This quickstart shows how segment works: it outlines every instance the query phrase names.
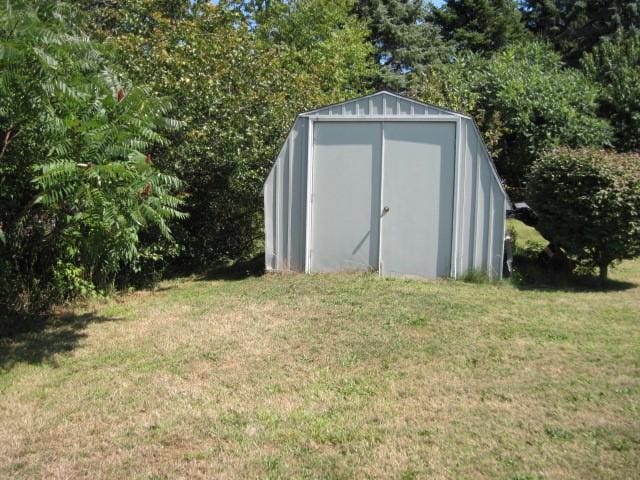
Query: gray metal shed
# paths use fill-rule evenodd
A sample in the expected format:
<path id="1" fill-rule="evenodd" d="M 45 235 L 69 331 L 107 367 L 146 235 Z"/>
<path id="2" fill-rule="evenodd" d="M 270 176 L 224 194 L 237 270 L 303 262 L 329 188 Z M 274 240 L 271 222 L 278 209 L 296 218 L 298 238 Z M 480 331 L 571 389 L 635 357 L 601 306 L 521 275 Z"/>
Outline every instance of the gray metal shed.
<path id="1" fill-rule="evenodd" d="M 322 272 L 357 270 L 372 270 L 386 276 L 459 277 L 469 270 L 485 271 L 491 278 L 500 278 L 502 274 L 505 214 L 509 200 L 475 123 L 470 117 L 382 91 L 368 96 L 304 113 L 298 116 L 264 185 L 266 269 L 279 271 Z"/>

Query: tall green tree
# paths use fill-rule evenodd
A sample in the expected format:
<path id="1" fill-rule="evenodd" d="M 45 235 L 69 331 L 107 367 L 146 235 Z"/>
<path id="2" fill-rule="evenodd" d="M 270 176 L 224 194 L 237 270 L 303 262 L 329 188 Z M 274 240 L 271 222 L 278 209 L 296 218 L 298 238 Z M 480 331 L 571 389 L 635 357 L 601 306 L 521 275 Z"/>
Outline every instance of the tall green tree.
<path id="1" fill-rule="evenodd" d="M 597 117 L 599 88 L 577 70 L 564 68 L 559 55 L 543 44 L 529 42 L 512 46 L 496 54 L 485 65 L 481 65 L 473 84 L 479 95 L 478 107 L 482 112 L 483 127 L 489 131 L 496 130 L 494 151 L 501 174 L 506 178 L 515 197 L 522 196 L 525 176 L 531 165 L 543 151 L 560 146 L 580 147 L 605 145 L 610 142 L 611 130 L 607 122 Z"/>
<path id="2" fill-rule="evenodd" d="M 282 12 L 286 12 L 289 8 L 291 2 L 287 0 L 220 0 L 219 4 L 224 7 L 241 13 L 252 27 L 257 28 L 267 22 L 271 17 L 280 15 Z"/>
<path id="3" fill-rule="evenodd" d="M 176 226 L 176 237 L 186 247 L 180 265 L 206 267 L 255 253 L 262 238 L 262 184 L 297 112 L 359 94 L 367 76 L 370 52 L 365 37 L 367 29 L 350 13 L 351 3 L 324 1 L 275 2 L 263 3 L 258 24 L 248 9 L 256 6 L 244 2 L 188 3 L 178 17 L 159 0 L 126 0 L 92 9 L 88 3 L 90 24 L 96 26 L 93 35 L 108 42 L 115 50 L 115 57 L 128 75 L 174 100 L 174 116 L 186 124 L 185 128 L 170 136 L 171 146 L 157 161 L 160 166 L 184 179 L 187 195 L 185 209 L 190 215 L 189 221 Z M 133 15 L 141 3 L 145 6 L 144 15 Z M 109 22 L 91 20 L 96 14 L 98 19 L 109 18 Z"/>
<path id="4" fill-rule="evenodd" d="M 564 67 L 559 55 L 546 45 L 534 41 L 509 46 L 488 59 L 476 54 L 462 56 L 456 62 L 428 70 L 415 89 L 415 94 L 424 101 L 464 111 L 472 115 L 477 121 L 501 174 L 505 179 L 510 192 L 516 200 L 524 197 L 525 177 L 532 163 L 547 149 L 562 146 L 577 147 L 607 145 L 611 137 L 611 129 L 606 121 L 597 117 L 599 88 L 578 70 Z"/>
<path id="5" fill-rule="evenodd" d="M 380 68 L 374 85 L 378 88 L 389 88 L 393 90 L 405 90 L 410 87 L 411 79 L 420 74 L 427 65 L 445 62 L 454 54 L 453 48 L 444 41 L 437 26 L 427 20 L 427 11 L 422 0 L 360 0 L 357 5 L 358 15 L 368 23 L 370 31 L 370 40 L 375 48 L 375 62 Z"/>
<path id="6" fill-rule="evenodd" d="M 434 22 L 441 27 L 444 38 L 452 41 L 461 49 L 479 53 L 493 52 L 511 43 L 522 40 L 528 35 L 522 19 L 516 0 L 448 0 L 439 8 L 432 8 L 431 15 Z"/>
<path id="7" fill-rule="evenodd" d="M 172 193 L 180 181 L 158 171 L 153 164 L 154 147 L 165 143 L 162 132 L 180 125 L 166 117 L 170 108 L 169 102 L 152 94 L 148 88 L 135 86 L 112 71 L 94 44 L 76 27 L 78 20 L 75 10 L 61 2 L 43 2 L 36 5 L 30 1 L 12 0 L 0 4 L 0 221 L 6 239 L 0 250 L 0 310 L 31 310 L 57 300 L 98 287 L 108 286 L 123 267 L 134 265 L 140 259 L 139 236 L 146 229 L 153 228 L 170 238 L 169 220 L 180 216 L 180 202 Z"/>
<path id="8" fill-rule="evenodd" d="M 270 4 L 268 14 L 262 15 L 262 22 L 255 27 L 256 35 L 264 47 L 277 49 L 283 66 L 294 75 L 306 75 L 310 81 L 308 87 L 319 88 L 325 99 L 335 100 L 364 93 L 367 85 L 375 71 L 371 57 L 374 48 L 367 42 L 368 30 L 366 24 L 352 13 L 357 0 L 297 0 Z M 307 91 L 306 95 L 314 96 L 312 92 Z"/>
<path id="9" fill-rule="evenodd" d="M 578 66 L 580 58 L 602 40 L 608 39 L 613 40 L 621 36 L 637 34 L 640 30 L 640 0 L 524 0 L 522 8 L 528 29 L 544 39 L 549 40 L 562 55 L 565 61 L 574 66 Z"/>
<path id="10" fill-rule="evenodd" d="M 582 66 L 587 75 L 600 85 L 600 115 L 610 120 L 614 128 L 614 144 L 617 149 L 623 151 L 640 151 L 640 34 L 615 41 L 606 40 L 597 45 L 594 49 L 583 58 Z"/>

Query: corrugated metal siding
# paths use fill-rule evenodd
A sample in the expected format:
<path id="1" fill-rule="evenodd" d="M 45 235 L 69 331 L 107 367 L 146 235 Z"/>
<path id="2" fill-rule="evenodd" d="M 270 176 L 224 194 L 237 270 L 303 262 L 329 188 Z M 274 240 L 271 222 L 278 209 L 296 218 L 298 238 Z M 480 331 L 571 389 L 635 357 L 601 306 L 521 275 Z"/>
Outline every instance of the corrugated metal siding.
<path id="1" fill-rule="evenodd" d="M 305 261 L 306 206 L 307 132 L 308 119 L 298 118 L 286 140 L 265 183 L 264 190 L 265 216 L 265 246 L 266 266 L 267 270 L 294 271 L 304 271 Z"/>
<path id="2" fill-rule="evenodd" d="M 497 180 L 493 177 L 492 193 L 493 199 L 492 204 L 493 212 L 491 228 L 492 236 L 492 243 L 489 276 L 492 278 L 498 279 L 502 277 L 503 260 L 504 250 L 505 218 L 506 211 L 505 204 L 505 198 Z"/>
<path id="3" fill-rule="evenodd" d="M 275 180 L 277 173 L 277 162 L 275 163 L 264 185 L 264 210 L 265 232 L 265 266 L 267 270 L 272 270 L 276 269 L 276 257 L 275 246 L 276 242 L 275 238 L 276 232 L 275 218 L 276 190 Z"/>
<path id="4" fill-rule="evenodd" d="M 457 261 L 459 277 L 469 270 L 485 271 L 491 278 L 501 278 L 502 268 L 506 199 L 501 184 L 494 174 L 492 163 L 487 154 L 477 130 L 471 120 L 465 119 L 462 126 L 463 143 L 460 173 L 463 177 L 460 220 L 457 227 L 459 232 L 459 248 Z"/>
<path id="5" fill-rule="evenodd" d="M 290 187 L 289 178 L 290 166 L 288 161 L 289 153 L 290 136 L 289 136 L 278 158 L 278 166 L 276 178 L 277 193 L 276 204 L 277 243 L 276 244 L 276 264 L 278 270 L 288 270 L 288 242 L 289 220 L 289 209 Z"/>
<path id="6" fill-rule="evenodd" d="M 307 139 L 308 119 L 298 119 L 292 131 L 290 156 L 291 168 L 291 201 L 290 236 L 289 269 L 293 271 L 304 272 L 305 268 L 306 214 L 307 182 Z"/>
<path id="7" fill-rule="evenodd" d="M 388 93 L 381 93 L 331 106 L 326 107 L 303 114 L 301 116 L 325 117 L 348 116 L 360 117 L 377 116 L 399 116 L 403 117 L 428 116 L 449 116 L 457 119 L 457 115 L 446 110 L 431 106 L 426 105 Z"/>
<path id="8" fill-rule="evenodd" d="M 474 268 L 473 263 L 475 245 L 476 227 L 475 216 L 476 218 L 476 203 L 474 200 L 476 189 L 476 181 L 478 169 L 477 154 L 477 139 L 470 127 L 468 121 L 462 122 L 463 148 L 461 165 L 462 185 L 462 194 L 459 225 L 460 233 L 459 239 L 458 266 L 457 273 L 462 274 L 468 270 Z"/>

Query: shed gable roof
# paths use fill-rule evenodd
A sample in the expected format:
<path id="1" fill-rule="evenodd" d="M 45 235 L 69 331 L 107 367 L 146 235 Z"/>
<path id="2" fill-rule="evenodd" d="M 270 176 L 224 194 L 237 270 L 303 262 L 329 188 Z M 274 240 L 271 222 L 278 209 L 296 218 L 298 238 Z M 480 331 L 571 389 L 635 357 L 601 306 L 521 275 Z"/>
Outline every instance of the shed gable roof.
<path id="1" fill-rule="evenodd" d="M 363 117 L 376 116 L 396 117 L 397 116 L 416 116 L 421 117 L 436 116 L 459 117 L 469 118 L 464 115 L 442 108 L 427 104 L 383 90 L 370 95 L 323 107 L 300 114 L 304 117 L 343 116 Z"/>

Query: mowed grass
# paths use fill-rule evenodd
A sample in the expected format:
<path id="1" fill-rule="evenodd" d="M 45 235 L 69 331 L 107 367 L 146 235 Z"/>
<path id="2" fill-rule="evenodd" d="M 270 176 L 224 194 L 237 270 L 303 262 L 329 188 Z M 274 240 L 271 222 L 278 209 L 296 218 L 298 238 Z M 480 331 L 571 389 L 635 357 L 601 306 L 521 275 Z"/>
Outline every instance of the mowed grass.
<path id="1" fill-rule="evenodd" d="M 0 478 L 137 478 L 142 479 L 205 478 L 466 478 L 531 479 L 640 478 L 640 261 L 622 263 L 612 274 L 617 283 L 608 291 L 538 289 L 519 289 L 505 281 L 498 284 L 382 279 L 372 274 L 316 275 L 269 275 L 239 279 L 181 279 L 162 283 L 159 289 L 88 304 L 59 315 L 41 330 L 0 341 Z"/>

